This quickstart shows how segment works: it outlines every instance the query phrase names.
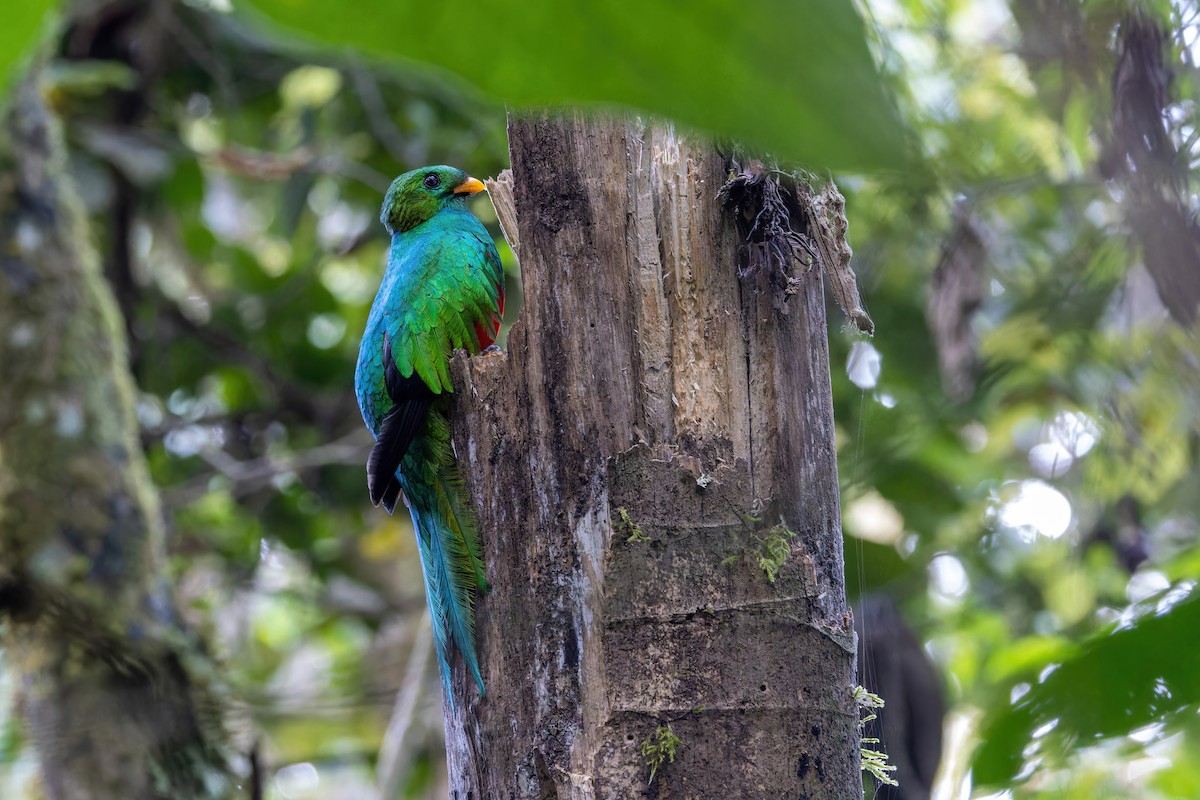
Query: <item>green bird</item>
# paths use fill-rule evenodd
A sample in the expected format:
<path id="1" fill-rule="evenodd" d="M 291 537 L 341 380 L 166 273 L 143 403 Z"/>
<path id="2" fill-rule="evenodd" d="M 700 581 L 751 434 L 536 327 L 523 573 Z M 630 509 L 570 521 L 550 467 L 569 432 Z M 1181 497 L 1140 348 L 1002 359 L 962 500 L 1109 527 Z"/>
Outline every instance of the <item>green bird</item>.
<path id="1" fill-rule="evenodd" d="M 415 529 L 442 682 L 449 705 L 453 709 L 449 662 L 451 642 L 459 649 L 482 697 L 484 687 L 474 646 L 474 594 L 487 590 L 473 510 L 452 452 L 448 414 L 451 383 L 448 363 L 454 350 L 461 347 L 475 354 L 493 345 L 504 309 L 503 270 L 496 247 L 483 225 L 466 209 L 466 197 L 485 189 L 480 181 L 448 165 L 413 170 L 397 177 L 386 192 L 380 219 L 392 238 L 386 269 L 362 336 L 355 376 L 355 390 L 363 419 L 376 439 L 366 467 L 370 500 L 391 513 L 403 495 Z"/>

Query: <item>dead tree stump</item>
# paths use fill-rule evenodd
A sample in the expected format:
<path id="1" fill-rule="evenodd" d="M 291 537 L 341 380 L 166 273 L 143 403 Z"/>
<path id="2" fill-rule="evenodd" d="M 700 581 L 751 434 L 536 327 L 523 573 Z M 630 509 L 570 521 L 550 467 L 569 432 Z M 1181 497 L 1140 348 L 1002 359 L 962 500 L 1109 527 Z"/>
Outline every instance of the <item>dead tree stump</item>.
<path id="1" fill-rule="evenodd" d="M 717 196 L 726 178 L 722 159 L 710 148 L 657 125 L 567 117 L 516 118 L 510 122 L 511 175 L 491 187 L 521 262 L 526 302 L 503 355 L 455 358 L 455 447 L 477 506 L 491 592 L 478 601 L 478 648 L 489 695 L 478 701 L 457 663 L 454 685 L 463 702 L 446 724 L 452 796 L 460 800 L 515 798 L 861 798 L 852 634 L 845 592 L 825 310 L 820 274 L 804 273 L 790 298 L 759 279 L 737 277 L 735 231 Z M 667 725 L 679 739 L 673 763 L 663 760 L 652 780 L 640 745 Z M 780 549 L 787 557 L 772 583 L 759 561 Z"/>

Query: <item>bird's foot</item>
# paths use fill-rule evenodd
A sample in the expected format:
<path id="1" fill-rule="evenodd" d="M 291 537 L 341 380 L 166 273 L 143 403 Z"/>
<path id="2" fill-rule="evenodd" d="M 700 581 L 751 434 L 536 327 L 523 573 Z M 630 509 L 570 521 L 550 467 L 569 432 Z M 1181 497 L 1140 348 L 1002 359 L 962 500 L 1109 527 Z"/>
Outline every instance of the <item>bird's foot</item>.
<path id="1" fill-rule="evenodd" d="M 488 355 L 496 353 L 503 355 L 504 351 L 499 345 L 493 344 L 485 348 L 481 353 L 481 355 Z"/>

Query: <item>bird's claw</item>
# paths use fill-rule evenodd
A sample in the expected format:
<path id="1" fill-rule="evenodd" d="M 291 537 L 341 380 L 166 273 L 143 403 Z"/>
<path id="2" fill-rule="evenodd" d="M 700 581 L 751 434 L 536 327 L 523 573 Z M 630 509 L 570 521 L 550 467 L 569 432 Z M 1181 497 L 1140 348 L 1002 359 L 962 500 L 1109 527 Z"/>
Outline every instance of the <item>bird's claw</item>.
<path id="1" fill-rule="evenodd" d="M 494 353 L 503 354 L 504 351 L 499 345 L 493 344 L 485 348 L 481 353 L 481 355 L 489 355 Z"/>

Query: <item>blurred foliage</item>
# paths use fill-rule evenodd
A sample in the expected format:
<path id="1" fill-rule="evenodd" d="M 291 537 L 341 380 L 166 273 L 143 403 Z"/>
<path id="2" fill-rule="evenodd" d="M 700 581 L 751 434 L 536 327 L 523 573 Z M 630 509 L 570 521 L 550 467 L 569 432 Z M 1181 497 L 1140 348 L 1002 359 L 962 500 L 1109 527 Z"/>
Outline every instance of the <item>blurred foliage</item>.
<path id="1" fill-rule="evenodd" d="M 231 684 L 239 748 L 249 753 L 256 741 L 268 798 L 361 798 L 373 795 L 382 740 L 403 731 L 399 797 L 445 797 L 440 705 L 434 667 L 420 644 L 425 601 L 408 515 L 389 518 L 369 506 L 362 471 L 370 442 L 350 390 L 358 341 L 381 271 L 388 242 L 377 220 L 381 195 L 398 172 L 429 163 L 453 163 L 484 177 L 502 170 L 507 158 L 503 108 L 470 99 L 421 73 L 389 71 L 353 58 L 317 59 L 283 51 L 211 4 L 101 0 L 77 5 L 46 71 L 46 92 L 64 119 L 73 175 L 89 212 L 106 271 L 127 321 L 143 439 L 168 518 L 172 578 L 185 622 L 207 634 Z M 0 797 L 29 797 L 34 756 L 16 726 L 0 724 Z M 413 710 L 398 709 L 397 691 L 406 680 L 417 685 Z M 484 199 L 474 209 L 495 229 L 493 210 Z"/>
<path id="2" fill-rule="evenodd" d="M 1119 2 L 899 0 L 868 3 L 879 34 L 876 46 L 922 148 L 924 169 L 911 175 L 843 181 L 858 275 L 879 333 L 869 345 L 846 333 L 832 341 L 850 592 L 862 596 L 881 590 L 900 598 L 945 676 L 952 704 L 940 788 L 945 797 L 1174 798 L 1196 797 L 1200 684 L 1195 678 L 1197 543 L 1197 340 L 1168 318 L 1132 234 L 1130 199 L 1102 163 L 1113 139 L 1111 86 L 1120 51 L 1121 25 L 1137 7 Z M 938 365 L 940 342 L 928 326 L 935 271 L 957 263 L 955 230 L 970 218 L 984 244 L 978 292 L 963 314 L 975 355 L 965 396 L 952 399 Z M 1175 78 L 1161 127 L 1178 149 L 1184 183 L 1195 164 L 1197 12 L 1195 3 L 1142 5 L 1140 12 L 1169 32 L 1163 56 Z M 877 676 L 859 676 L 869 690 Z"/>
<path id="3" fill-rule="evenodd" d="M 1133 731 L 1158 735 L 1163 719 L 1186 714 L 1195 717 L 1195 703 L 1200 694 L 1200 675 L 1184 644 L 1200 630 L 1200 596 L 1188 589 L 1163 597 L 1143 611 L 1146 617 L 1131 616 L 1107 635 L 1092 638 L 1083 647 L 1036 655 L 1030 662 L 1034 665 L 1049 663 L 1059 665 L 1017 700 L 1012 711 L 1000 715 L 984 730 L 975 778 L 993 784 L 1006 782 L 1021 769 L 1024 758 L 1037 755 L 1050 737 L 1067 740 L 1055 742 L 1055 750 L 1062 751 L 1077 741 L 1090 742 L 1125 735 Z"/>
<path id="4" fill-rule="evenodd" d="M 550 0 L 526 0 L 518 6 L 501 0 L 428 3 L 360 0 L 354 14 L 341 13 L 321 0 L 251 0 L 251 4 L 276 22 L 312 40 L 355 48 L 369 53 L 437 65 L 510 106 L 621 105 L 674 119 L 707 131 L 732 136 L 821 168 L 896 170 L 906 161 L 908 146 L 901 122 L 889 100 L 867 47 L 864 25 L 854 4 L 836 0 L 768 0 L 747 4 L 716 2 L 682 4 L 665 0 L 630 3 L 610 0 L 578 6 Z"/>
<path id="5" fill-rule="evenodd" d="M 871 46 L 905 122 L 898 126 L 874 82 L 851 5 L 675 8 L 651 3 L 627 18 L 612 4 L 566 20 L 554 5 L 523 6 L 523 17 L 493 4 L 461 18 L 460 37 L 432 36 L 419 23 L 448 7 L 376 3 L 351 15 L 331 4 L 258 0 L 253 5 L 314 38 L 354 45 L 334 55 L 279 43 L 214 0 L 99 0 L 80 4 L 47 71 L 47 92 L 65 120 L 74 175 L 129 328 L 143 438 L 171 527 L 171 575 L 185 620 L 208 635 L 233 684 L 240 746 L 258 749 L 268 798 L 364 798 L 384 781 L 405 797 L 445 797 L 438 688 L 421 622 L 425 607 L 409 523 L 369 508 L 362 471 L 369 443 L 349 388 L 357 344 L 387 245 L 375 217 L 391 176 L 425 163 L 455 163 L 482 178 L 505 166 L 504 109 L 489 100 L 624 103 L 761 142 L 819 165 L 900 166 L 900 153 L 918 149 L 916 168 L 837 177 L 847 199 L 856 270 L 878 332 L 872 341 L 834 330 L 831 342 L 850 594 L 886 592 L 898 599 L 945 676 L 952 707 L 939 797 L 1091 798 L 1200 798 L 1200 691 L 1194 666 L 1200 555 L 1197 339 L 1167 318 L 1132 232 L 1126 193 L 1104 170 L 1119 26 L 1133 8 L 1122 0 L 872 0 L 865 4 Z M 955 232 L 969 218 L 982 242 L 978 298 L 963 311 L 973 359 L 962 395 L 946 392 L 927 318 L 935 268 L 954 261 Z M 1180 0 L 1140 6 L 1167 30 L 1173 101 L 1162 123 L 1187 173 L 1195 169 L 1197 7 Z M 26 797 L 35 766 L 18 726 L 0 721 L 0 796 Z M 473 206 L 495 231 L 490 205 Z M 366 54 L 407 59 L 388 67 Z M 0 40 L 10 60 L 20 43 Z M 0 671 L 0 697 L 14 690 Z"/>
<path id="6" fill-rule="evenodd" d="M 52 0 L 23 0 L 5 9 L 4 24 L 0 26 L 0 92 L 6 90 L 14 73 L 21 65 L 22 59 L 28 57 L 40 32 L 48 27 L 49 18 L 56 3 Z"/>

